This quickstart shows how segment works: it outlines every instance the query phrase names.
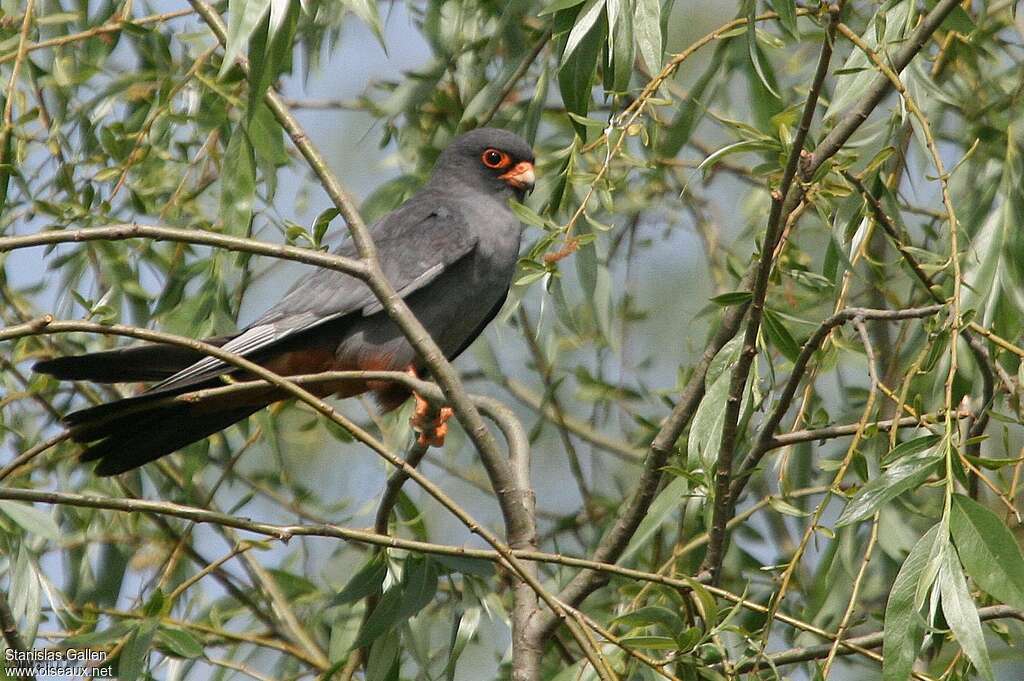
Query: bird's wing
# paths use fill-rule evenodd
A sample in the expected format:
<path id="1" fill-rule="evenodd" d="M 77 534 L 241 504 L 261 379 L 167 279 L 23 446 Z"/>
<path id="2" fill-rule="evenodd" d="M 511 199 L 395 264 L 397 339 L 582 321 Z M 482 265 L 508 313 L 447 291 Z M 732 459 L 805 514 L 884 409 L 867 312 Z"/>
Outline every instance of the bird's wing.
<path id="1" fill-rule="evenodd" d="M 412 200 L 372 226 L 371 230 L 384 274 L 400 297 L 404 298 L 432 282 L 449 267 L 473 251 L 477 244 L 476 235 L 458 209 L 441 201 Z M 358 312 L 367 316 L 382 311 L 382 306 L 364 282 L 346 274 L 329 269 L 319 269 L 299 280 L 281 300 L 249 327 L 222 347 L 225 351 L 247 356 L 267 350 L 285 339 L 341 317 Z M 230 365 L 212 357 L 206 357 L 152 387 L 148 392 L 176 391 L 234 370 Z M 357 257 L 352 242 L 347 242 L 338 250 L 339 254 Z"/>

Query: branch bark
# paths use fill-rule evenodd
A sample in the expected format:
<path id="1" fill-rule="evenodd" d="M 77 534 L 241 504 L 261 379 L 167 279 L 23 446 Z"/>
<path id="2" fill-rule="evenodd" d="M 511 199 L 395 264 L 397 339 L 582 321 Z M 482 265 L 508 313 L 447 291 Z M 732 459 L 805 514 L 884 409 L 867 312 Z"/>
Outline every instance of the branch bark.
<path id="1" fill-rule="evenodd" d="M 717 584 L 726 548 L 726 528 L 732 506 L 730 493 L 740 411 L 751 368 L 758 351 L 757 344 L 769 280 L 785 226 L 791 213 L 802 199 L 802 190 L 793 186 L 800 161 L 805 153 L 804 146 L 830 63 L 839 15 L 839 7 L 832 7 L 818 62 L 778 190 L 773 192 L 771 209 L 751 292 L 751 303 L 741 351 L 731 375 L 718 456 L 716 460 L 713 506 L 709 545 L 702 567 L 710 572 L 712 582 Z"/>
<path id="2" fill-rule="evenodd" d="M 755 439 L 753 447 L 737 470 L 736 474 L 731 483 L 729 496 L 734 506 L 747 482 L 760 463 L 764 455 L 773 447 L 774 433 L 789 408 L 806 372 L 807 367 L 815 352 L 836 327 L 858 319 L 888 321 L 896 321 L 928 317 L 939 313 L 944 309 L 944 305 L 934 305 L 925 307 L 896 310 L 877 310 L 861 308 L 847 308 L 826 319 L 805 342 L 796 360 L 788 381 L 780 395 L 774 408 L 762 425 Z"/>

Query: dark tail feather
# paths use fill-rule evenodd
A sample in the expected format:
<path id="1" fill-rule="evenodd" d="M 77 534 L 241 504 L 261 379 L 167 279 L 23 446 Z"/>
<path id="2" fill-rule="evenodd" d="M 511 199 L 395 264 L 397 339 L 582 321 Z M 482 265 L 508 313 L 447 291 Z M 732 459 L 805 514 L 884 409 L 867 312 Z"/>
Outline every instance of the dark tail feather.
<path id="1" fill-rule="evenodd" d="M 172 375 L 203 358 L 204 354 L 186 347 L 162 344 L 147 344 L 109 351 L 62 357 L 37 362 L 33 367 L 33 371 L 51 375 L 61 380 L 85 380 L 103 383 L 160 381 Z M 204 342 L 218 346 L 227 342 L 232 336 L 208 338 Z"/>
<path id="2" fill-rule="evenodd" d="M 144 405 L 130 404 L 128 414 L 117 414 L 115 408 L 141 398 L 133 398 L 70 414 L 68 420 L 74 440 L 91 441 L 102 438 L 83 452 L 80 457 L 82 462 L 99 461 L 94 473 L 103 476 L 116 475 L 136 468 L 198 441 L 243 419 L 262 408 L 266 404 L 246 404 L 235 406 L 160 402 L 146 409 Z M 101 412 L 102 423 L 91 422 L 86 415 L 90 412 Z"/>
<path id="3" fill-rule="evenodd" d="M 82 443 L 93 442 L 132 428 L 164 410 L 168 413 L 189 405 L 174 401 L 175 395 L 155 395 L 144 394 L 99 405 L 69 413 L 62 420 L 69 430 L 73 440 Z"/>

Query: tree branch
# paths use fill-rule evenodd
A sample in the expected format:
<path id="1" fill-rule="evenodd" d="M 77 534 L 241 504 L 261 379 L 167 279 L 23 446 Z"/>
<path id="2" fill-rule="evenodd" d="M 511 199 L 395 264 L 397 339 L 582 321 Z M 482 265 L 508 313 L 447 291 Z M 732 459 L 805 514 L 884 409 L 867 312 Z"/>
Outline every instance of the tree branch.
<path id="1" fill-rule="evenodd" d="M 363 280 L 368 277 L 368 271 L 363 263 L 346 257 L 309 249 L 280 244 L 274 244 L 200 230 L 131 223 L 120 223 L 107 226 L 75 230 L 55 230 L 17 236 L 0 237 L 0 253 L 24 248 L 65 243 L 77 243 L 91 241 L 118 241 L 138 238 L 209 246 L 227 250 L 271 257 L 339 271 Z"/>
<path id="2" fill-rule="evenodd" d="M 808 176 L 813 176 L 820 166 L 839 151 L 849 138 L 866 120 L 886 95 L 892 91 L 892 84 L 885 75 L 879 74 L 872 82 L 856 105 L 842 115 L 834 127 L 818 145 L 807 161 L 804 173 Z M 922 49 L 947 16 L 961 4 L 960 0 L 939 0 L 931 11 L 925 15 L 913 33 L 891 57 L 892 68 L 897 73 L 902 72 Z"/>
<path id="3" fill-rule="evenodd" d="M 133 19 L 122 19 L 110 22 L 76 33 L 58 37 L 26 45 L 24 52 L 27 53 L 52 47 L 56 47 L 85 40 L 101 35 L 120 32 L 126 24 L 138 26 L 164 22 L 192 14 L 193 9 L 183 9 L 170 12 L 150 15 Z M 17 55 L 17 51 L 0 56 L 0 64 L 14 60 Z"/>
<path id="4" fill-rule="evenodd" d="M 826 658 L 834 644 L 827 643 L 811 646 L 801 646 L 769 655 L 766 660 L 748 660 L 735 666 L 734 670 L 738 675 L 757 671 L 761 669 L 793 664 Z M 1005 604 L 978 608 L 978 615 L 981 621 L 989 621 L 999 619 L 1013 619 L 1024 622 L 1024 613 Z M 843 642 L 852 644 L 864 649 L 874 649 L 883 646 L 884 630 L 843 640 Z M 836 655 L 849 655 L 855 652 L 852 648 L 841 648 Z"/>
<path id="5" fill-rule="evenodd" d="M 730 493 L 740 411 L 751 368 L 758 351 L 757 343 L 770 276 L 789 216 L 801 199 L 802 190 L 791 191 L 800 160 L 805 153 L 804 146 L 829 67 L 840 10 L 834 5 L 829 12 L 829 19 L 815 72 L 778 190 L 772 193 L 772 202 L 766 230 L 751 292 L 749 315 L 740 354 L 731 374 L 720 445 L 715 467 L 714 497 L 709 544 L 703 567 L 710 572 L 713 582 L 717 584 L 726 548 L 726 527 L 733 504 Z"/>
<path id="6" fill-rule="evenodd" d="M 807 366 L 820 346 L 836 327 L 857 319 L 888 321 L 896 321 L 921 318 L 934 315 L 944 310 L 944 305 L 934 305 L 925 307 L 896 310 L 878 310 L 862 308 L 847 308 L 826 319 L 805 342 L 796 360 L 788 381 L 780 395 L 774 409 L 763 423 L 747 456 L 738 467 L 730 488 L 729 497 L 735 504 L 750 477 L 759 465 L 764 455 L 775 446 L 773 435 L 790 406 L 805 375 Z"/>
<path id="7" fill-rule="evenodd" d="M 14 617 L 5 593 L 0 590 L 0 630 L 8 648 L 27 656 L 28 650 L 17 628 L 17 622 Z M 20 664 L 23 666 L 32 667 L 32 663 L 26 662 Z M 36 679 L 34 674 L 30 674 L 23 678 Z M 5 669 L 10 669 L 7 662 L 3 662 Z"/>

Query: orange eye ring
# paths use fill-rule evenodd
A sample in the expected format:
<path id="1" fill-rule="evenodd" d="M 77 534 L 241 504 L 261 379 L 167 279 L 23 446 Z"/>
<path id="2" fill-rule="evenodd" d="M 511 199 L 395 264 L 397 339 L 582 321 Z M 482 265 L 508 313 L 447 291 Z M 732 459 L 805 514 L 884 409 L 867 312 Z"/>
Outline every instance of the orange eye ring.
<path id="1" fill-rule="evenodd" d="M 497 149 L 489 148 L 482 153 L 481 158 L 482 163 L 488 168 L 495 169 L 505 168 L 510 164 L 511 160 L 508 154 Z"/>

